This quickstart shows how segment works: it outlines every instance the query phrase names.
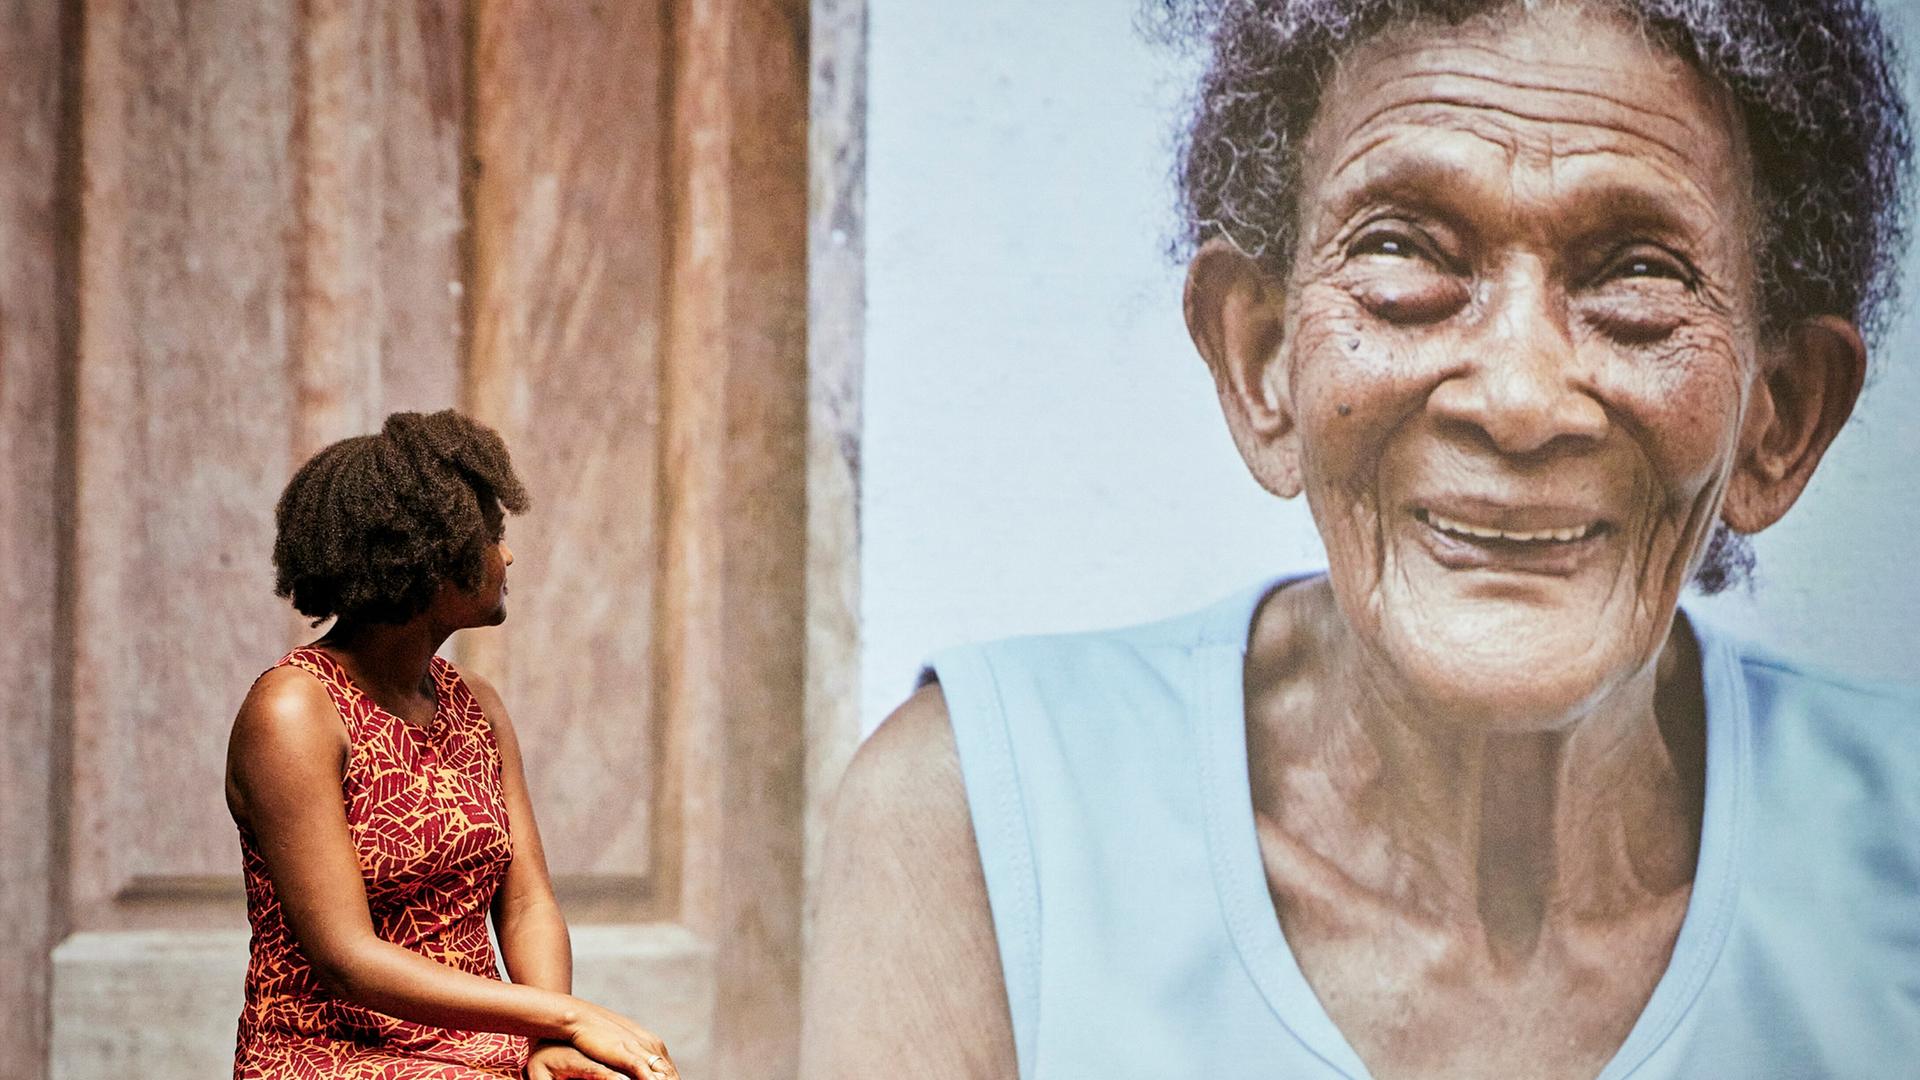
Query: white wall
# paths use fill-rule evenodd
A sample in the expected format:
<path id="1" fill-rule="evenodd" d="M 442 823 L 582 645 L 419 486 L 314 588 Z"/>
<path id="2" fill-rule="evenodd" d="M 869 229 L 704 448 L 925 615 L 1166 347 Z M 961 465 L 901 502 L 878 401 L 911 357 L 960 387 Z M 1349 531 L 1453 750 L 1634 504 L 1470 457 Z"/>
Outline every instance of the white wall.
<path id="1" fill-rule="evenodd" d="M 906 694 L 921 659 L 943 644 L 1016 633 L 1116 625 L 1185 611 L 1275 571 L 1318 564 L 1321 550 L 1303 502 L 1279 503 L 1252 483 L 1227 437 L 1205 370 L 1189 344 L 1179 312 L 1181 273 L 1163 254 L 1172 225 L 1172 133 L 1188 72 L 1134 30 L 1135 0 L 871 1 L 869 57 L 866 421 L 863 455 L 863 720 L 869 730 Z M 1920 678 L 1920 494 L 1909 480 L 1920 449 L 1920 320 L 1904 318 L 1880 351 L 1881 373 L 1801 503 L 1781 525 L 1758 538 L 1758 590 L 1711 600 L 1712 614 L 1750 636 L 1840 671 Z M 1920 18 L 1897 10 L 1912 55 L 1920 56 Z M 1920 297 L 1920 259 L 1909 259 L 1913 294 Z"/>

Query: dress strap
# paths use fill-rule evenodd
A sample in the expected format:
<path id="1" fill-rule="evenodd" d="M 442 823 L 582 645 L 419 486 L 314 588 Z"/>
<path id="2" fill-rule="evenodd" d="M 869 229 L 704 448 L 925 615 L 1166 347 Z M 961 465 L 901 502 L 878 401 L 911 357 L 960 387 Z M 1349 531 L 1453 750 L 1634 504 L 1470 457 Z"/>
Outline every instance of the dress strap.
<path id="1" fill-rule="evenodd" d="M 315 677 L 325 689 L 350 737 L 357 742 L 369 712 L 369 702 L 338 662 L 322 650 L 309 646 L 300 646 L 291 651 L 273 666 L 297 666 Z"/>
<path id="2" fill-rule="evenodd" d="M 443 734 L 459 733 L 473 740 L 489 758 L 498 763 L 499 753 L 491 722 L 470 685 L 454 664 L 437 655 L 431 660 L 431 668 L 440 692 L 439 710 L 436 716 L 436 730 Z"/>

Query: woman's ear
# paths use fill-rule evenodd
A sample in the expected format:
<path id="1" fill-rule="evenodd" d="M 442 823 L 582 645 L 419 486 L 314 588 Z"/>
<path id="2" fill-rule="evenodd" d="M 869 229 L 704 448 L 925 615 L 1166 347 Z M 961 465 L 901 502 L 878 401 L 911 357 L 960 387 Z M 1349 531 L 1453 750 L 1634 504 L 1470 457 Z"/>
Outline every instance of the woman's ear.
<path id="1" fill-rule="evenodd" d="M 1787 332 L 1782 353 L 1770 358 L 1755 393 L 1742 436 L 1740 457 L 1731 476 L 1722 510 L 1723 518 L 1736 532 L 1757 533 L 1780 519 L 1797 500 L 1826 451 L 1852 413 L 1865 379 L 1866 348 L 1855 325 L 1838 317 L 1824 316 L 1806 320 Z"/>
<path id="2" fill-rule="evenodd" d="M 1279 361 L 1283 336 L 1284 296 L 1281 288 L 1259 264 L 1223 237 L 1214 237 L 1201 246 L 1189 265 L 1183 300 L 1184 313 L 1192 340 L 1211 370 L 1232 438 L 1257 482 L 1274 494 L 1289 498 L 1301 493 L 1300 455 L 1284 365 Z"/>

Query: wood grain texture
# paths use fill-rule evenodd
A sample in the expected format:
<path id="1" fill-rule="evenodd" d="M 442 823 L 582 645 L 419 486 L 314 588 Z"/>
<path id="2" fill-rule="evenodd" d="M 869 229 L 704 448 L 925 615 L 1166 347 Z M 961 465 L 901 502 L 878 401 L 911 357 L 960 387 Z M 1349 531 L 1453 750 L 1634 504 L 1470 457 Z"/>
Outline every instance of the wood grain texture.
<path id="1" fill-rule="evenodd" d="M 0 106 L 8 120 L 0 126 L 0 509 L 0 718 L 0 901 L 0 1045 L 11 1064 L 7 1075 L 29 1080 L 41 1078 L 47 1042 L 49 951 L 58 928 L 51 877 L 55 855 L 52 795 L 58 770 L 55 684 L 61 535 L 61 417 L 64 407 L 61 373 L 59 164 L 63 30 L 59 8 L 33 0 L 0 2 Z"/>
<path id="2" fill-rule="evenodd" d="M 806 880 L 812 883 L 823 846 L 826 814 L 839 781 L 859 741 L 859 480 L 865 303 L 864 260 L 866 69 L 866 0 L 812 0 L 809 150 L 808 295 L 807 576 L 806 711 L 807 725 Z"/>
<path id="3" fill-rule="evenodd" d="M 594 913 L 601 918 L 638 918 L 661 898 L 654 858 L 654 807 L 661 794 L 654 695 L 655 599 L 658 551 L 661 338 L 665 304 L 666 26 L 660 5 L 496 3 L 476 6 L 474 35 L 473 338 L 467 388 L 474 413 L 503 431 L 536 506 L 508 527 L 517 560 L 510 573 L 510 618 L 501 629 L 472 634 L 463 657 L 497 682 L 515 717 L 550 862 L 563 895 L 600 892 Z M 594 882 L 625 882 L 612 898 Z"/>
<path id="4" fill-rule="evenodd" d="M 662 625 L 663 708 L 684 784 L 683 919 L 716 947 L 715 1076 L 760 1078 L 793 1075 L 797 1050 L 802 888 L 805 744 L 803 667 L 806 629 L 806 116 L 808 16 L 805 0 L 689 0 L 675 4 L 674 221 L 667 379 L 667 528 Z"/>
<path id="5" fill-rule="evenodd" d="M 49 575 L 73 582 L 67 602 L 20 592 L 43 625 L 6 647 L 71 656 L 71 731 L 30 733 L 7 767 L 32 771 L 71 737 L 72 796 L 55 800 L 42 770 L 0 794 L 7 814 L 70 809 L 72 841 L 52 875 L 68 884 L 36 932 L 30 890 L 10 883 L 20 952 L 44 974 L 52 924 L 77 929 L 52 964 L 69 1076 L 134 1059 L 155 1076 L 185 1075 L 212 1060 L 154 1060 L 232 1023 L 220 995 L 240 959 L 237 851 L 216 783 L 181 779 L 219 776 L 227 723 L 248 682 L 303 630 L 271 594 L 272 503 L 297 461 L 332 439 L 373 428 L 387 411 L 460 402 L 506 434 L 537 507 L 508 528 L 517 553 L 507 626 L 467 636 L 460 659 L 497 680 L 516 715 L 556 877 L 602 927 L 582 928 L 581 983 L 679 1038 L 703 1076 L 779 1078 L 795 1071 L 808 778 L 835 777 L 851 742 L 858 319 L 822 293 L 840 335 L 808 372 L 808 0 L 677 0 L 559 5 L 458 0 L 76 0 L 77 154 L 70 339 L 19 316 L 16 281 L 57 291 L 58 259 L 35 254 L 58 178 L 6 201 L 0 231 L 0 402 L 7 411 L 0 555 L 17 591 Z M 171 973 L 196 1004 L 174 1015 L 100 994 Z M 9 88 L 58 75 L 57 47 L 0 74 Z M 21 364 L 65 339 L 75 359 L 66 382 Z M 25 151 L 0 163 L 0 185 L 21 185 L 54 165 Z M 60 689 L 14 681 L 5 703 L 55 701 Z M 60 476 L 72 479 L 70 542 L 57 536 Z M 840 260 L 836 289 L 858 288 L 858 263 Z M 809 760 L 809 731 L 830 743 Z"/>
<path id="6" fill-rule="evenodd" d="M 289 472 L 294 415 L 288 310 L 297 221 L 292 147 L 297 4 L 179 0 L 104 1 L 85 5 L 81 67 L 82 125 L 75 442 L 74 641 L 71 920 L 78 929 L 234 923 L 239 897 L 211 905 L 188 897 L 115 903 L 153 882 L 237 881 L 238 852 L 219 786 L 228 721 L 251 679 L 276 658 L 289 633 L 281 603 L 271 595 L 272 506 Z"/>
<path id="7" fill-rule="evenodd" d="M 439 409 L 459 404 L 462 361 L 462 160 L 466 104 L 465 7 L 463 0 L 386 3 L 379 0 L 308 0 L 299 39 L 296 129 L 300 236 L 295 299 L 298 425 L 292 449 L 298 461 L 339 438 L 375 431 L 388 411 Z"/>

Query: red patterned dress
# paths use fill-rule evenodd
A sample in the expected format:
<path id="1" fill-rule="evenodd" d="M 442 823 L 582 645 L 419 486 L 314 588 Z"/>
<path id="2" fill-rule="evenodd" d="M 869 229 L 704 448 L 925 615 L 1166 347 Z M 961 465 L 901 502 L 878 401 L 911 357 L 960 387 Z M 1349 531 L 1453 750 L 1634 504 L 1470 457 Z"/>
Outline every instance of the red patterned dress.
<path id="1" fill-rule="evenodd" d="M 280 661 L 309 671 L 323 683 L 348 731 L 350 750 L 342 786 L 350 835 L 360 858 L 373 925 L 379 937 L 476 976 L 499 978 L 487 924 L 490 904 L 512 858 L 507 815 L 502 793 L 500 753 L 482 709 L 453 666 L 437 656 L 430 662 L 437 704 L 430 729 L 420 730 L 372 703 L 328 654 L 303 646 Z M 287 928 L 254 836 L 243 827 L 241 841 L 252 939 L 235 1060 L 234 1080 L 494 1080 L 522 1077 L 529 1046 L 522 1036 L 452 1030 L 403 1021 L 339 999 L 324 989 Z"/>

